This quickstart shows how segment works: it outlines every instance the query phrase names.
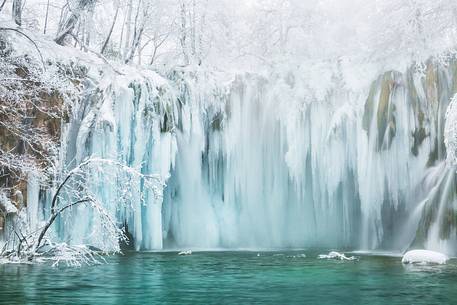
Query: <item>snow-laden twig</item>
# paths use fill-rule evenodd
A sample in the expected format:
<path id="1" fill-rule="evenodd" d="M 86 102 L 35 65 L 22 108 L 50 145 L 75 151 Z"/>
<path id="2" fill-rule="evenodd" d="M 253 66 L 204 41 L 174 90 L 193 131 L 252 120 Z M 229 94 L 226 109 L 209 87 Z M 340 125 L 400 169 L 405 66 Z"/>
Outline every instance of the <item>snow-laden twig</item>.
<path id="1" fill-rule="evenodd" d="M 34 40 L 29 36 L 22 31 L 18 29 L 14 28 L 0 27 L 0 31 L 13 31 L 25 37 L 33 44 L 39 55 L 43 66 L 43 70 L 46 70 L 46 66 L 45 63 L 44 58 L 38 46 Z"/>

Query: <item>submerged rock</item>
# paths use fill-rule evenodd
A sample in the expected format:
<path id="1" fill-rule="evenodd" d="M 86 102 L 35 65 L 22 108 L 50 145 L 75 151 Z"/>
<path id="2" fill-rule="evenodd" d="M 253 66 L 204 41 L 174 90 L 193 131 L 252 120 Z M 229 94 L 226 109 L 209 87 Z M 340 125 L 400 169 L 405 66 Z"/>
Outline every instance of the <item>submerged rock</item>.
<path id="1" fill-rule="evenodd" d="M 402 263 L 407 264 L 411 263 L 412 264 L 416 263 L 423 264 L 431 263 L 432 264 L 445 264 L 449 258 L 444 254 L 438 252 L 427 250 L 412 250 L 405 253 L 402 259 Z"/>

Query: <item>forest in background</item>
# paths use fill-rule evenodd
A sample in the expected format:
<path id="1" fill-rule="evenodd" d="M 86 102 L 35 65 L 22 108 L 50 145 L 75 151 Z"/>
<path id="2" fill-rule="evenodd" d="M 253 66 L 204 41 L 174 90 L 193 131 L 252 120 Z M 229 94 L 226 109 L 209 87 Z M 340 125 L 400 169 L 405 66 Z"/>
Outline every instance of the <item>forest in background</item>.
<path id="1" fill-rule="evenodd" d="M 291 0 L 280 1 L 266 0 L 125 0 L 2 0 L 0 4 L 1 15 L 9 15 L 21 29 L 44 33 L 61 45 L 73 46 L 86 52 L 97 52 L 114 61 L 152 67 L 161 71 L 177 65 L 202 64 L 215 66 L 220 69 L 259 70 L 281 66 L 302 66 L 310 69 L 318 62 L 322 65 L 345 65 L 364 64 L 371 67 L 376 66 L 377 73 L 412 61 L 422 61 L 432 55 L 440 54 L 454 49 L 457 33 L 457 4 L 450 0 L 396 0 L 374 1 L 352 0 L 327 0 L 313 1 Z"/>

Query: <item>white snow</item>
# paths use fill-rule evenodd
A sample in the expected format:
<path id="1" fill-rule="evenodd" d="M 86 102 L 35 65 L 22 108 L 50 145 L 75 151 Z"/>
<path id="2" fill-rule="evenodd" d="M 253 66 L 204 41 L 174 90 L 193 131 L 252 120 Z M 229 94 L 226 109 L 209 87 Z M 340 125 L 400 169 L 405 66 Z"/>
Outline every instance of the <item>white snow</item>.
<path id="1" fill-rule="evenodd" d="M 192 250 L 184 250 L 186 251 L 182 251 L 177 254 L 179 255 L 191 255 L 192 254 Z"/>
<path id="2" fill-rule="evenodd" d="M 344 260 L 348 260 L 350 261 L 358 259 L 354 256 L 348 257 L 343 253 L 341 253 L 334 251 L 332 251 L 328 253 L 330 254 L 324 255 L 326 254 L 322 254 L 318 256 L 318 259 L 331 259 Z"/>
<path id="3" fill-rule="evenodd" d="M 412 250 L 405 253 L 402 259 L 402 263 L 406 264 L 411 263 L 416 263 L 425 264 L 429 263 L 434 264 L 445 264 L 449 258 L 444 254 L 437 252 L 429 250 Z"/>
<path id="4" fill-rule="evenodd" d="M 0 192 L 0 208 L 5 212 L 3 213 L 8 214 L 17 213 L 17 209 L 12 203 L 4 192 Z"/>

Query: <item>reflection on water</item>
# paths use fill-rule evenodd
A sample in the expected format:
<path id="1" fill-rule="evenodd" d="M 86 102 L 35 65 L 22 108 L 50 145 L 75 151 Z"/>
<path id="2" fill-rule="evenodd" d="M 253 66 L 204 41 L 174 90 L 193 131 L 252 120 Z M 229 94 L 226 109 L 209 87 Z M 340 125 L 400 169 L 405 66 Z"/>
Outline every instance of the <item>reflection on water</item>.
<path id="1" fill-rule="evenodd" d="M 180 304 L 238 304 L 243 303 L 282 304 L 444 304 L 457 304 L 457 265 L 455 261 L 443 266 L 402 265 L 398 257 L 362 256 L 356 261 L 317 260 L 318 252 L 306 251 L 277 252 L 202 252 L 180 257 L 175 253 L 135 253 L 109 258 L 108 264 L 78 268 L 54 268 L 44 265 L 0 265 L 0 304 L 146 304 L 157 303 Z"/>

